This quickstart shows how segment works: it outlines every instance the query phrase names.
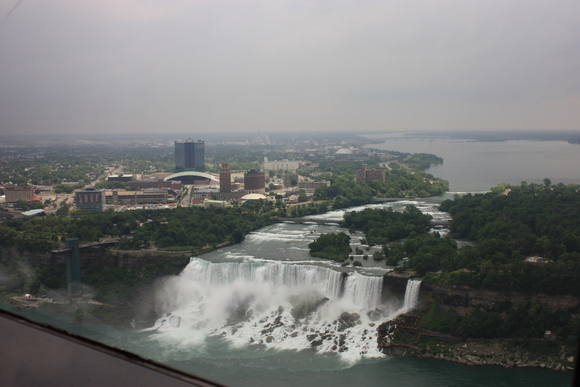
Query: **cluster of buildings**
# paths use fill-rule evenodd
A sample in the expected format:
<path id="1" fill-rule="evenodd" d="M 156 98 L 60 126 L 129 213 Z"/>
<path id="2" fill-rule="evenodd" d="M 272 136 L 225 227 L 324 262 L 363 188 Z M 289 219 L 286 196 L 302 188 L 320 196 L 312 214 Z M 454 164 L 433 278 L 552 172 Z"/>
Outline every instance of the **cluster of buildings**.
<path id="1" fill-rule="evenodd" d="M 219 174 L 219 180 L 213 175 L 205 173 L 205 158 L 204 141 L 195 141 L 191 139 L 184 141 L 175 141 L 175 173 L 162 174 L 144 179 L 140 176 L 130 175 L 109 176 L 107 181 L 117 181 L 126 183 L 130 187 L 140 189 L 139 191 L 109 190 L 89 188 L 75 191 L 75 203 L 77 208 L 86 211 L 94 212 L 103 211 L 108 205 L 141 204 L 168 204 L 175 203 L 184 185 L 195 185 L 200 187 L 191 195 L 191 202 L 197 204 L 209 201 L 223 201 L 240 199 L 249 194 L 265 194 L 266 176 L 264 172 L 253 169 L 245 173 L 243 177 L 243 189 L 240 189 L 240 183 L 232 181 L 232 175 L 228 163 L 224 162 L 221 166 Z M 211 183 L 219 183 L 219 189 L 213 188 Z M 289 165 L 294 168 L 294 163 Z"/>
<path id="2" fill-rule="evenodd" d="M 85 212 L 103 212 L 108 206 L 115 205 L 130 205 L 153 204 L 166 204 L 175 203 L 176 196 L 163 189 L 146 189 L 142 191 L 107 190 L 103 189 L 87 188 L 75 191 L 75 204 L 77 208 Z"/>
<path id="3" fill-rule="evenodd" d="M 252 169 L 233 179 L 229 164 L 225 162 L 221 164 L 218 176 L 205 172 L 205 143 L 201 140 L 195 141 L 190 138 L 185 141 L 175 141 L 175 173 L 160 173 L 145 177 L 141 175 L 125 174 L 108 176 L 107 180 L 113 182 L 121 182 L 135 190 L 86 188 L 75 192 L 75 203 L 77 208 L 89 212 L 101 212 L 109 206 L 126 205 L 161 204 L 165 205 L 175 203 L 179 200 L 185 185 L 196 185 L 197 189 L 191 192 L 188 203 L 199 204 L 210 202 L 211 205 L 221 205 L 225 202 L 233 200 L 242 200 L 249 195 L 261 195 L 265 193 L 267 183 L 278 188 L 297 187 L 299 193 L 302 189 L 309 197 L 316 189 L 330 186 L 329 181 L 300 181 L 296 171 L 302 167 L 301 161 L 284 159 L 271 161 L 266 157 L 260 170 Z M 6 202 L 14 203 L 20 200 L 29 201 L 41 199 L 34 197 L 35 187 L 16 187 L 5 187 Z M 369 183 L 373 181 L 386 182 L 386 171 L 364 167 L 356 172 L 356 182 Z M 271 170 L 285 172 L 281 180 L 271 182 L 266 175 Z"/>

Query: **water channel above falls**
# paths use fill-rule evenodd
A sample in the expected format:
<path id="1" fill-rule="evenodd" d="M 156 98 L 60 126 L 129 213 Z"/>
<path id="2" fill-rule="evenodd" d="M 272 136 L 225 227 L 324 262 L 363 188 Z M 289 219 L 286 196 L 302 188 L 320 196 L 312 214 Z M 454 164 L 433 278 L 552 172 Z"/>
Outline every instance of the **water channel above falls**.
<path id="1" fill-rule="evenodd" d="M 355 270 L 361 274 L 377 276 L 385 274 L 388 269 L 383 262 L 375 262 L 372 258 L 372 253 L 381 247 L 372 247 L 367 251 L 360 241 L 365 236 L 361 231 L 350 235 L 352 249 L 359 247 L 364 251 L 362 255 L 350 254 L 357 260 L 361 262 L 363 266 L 356 268 L 351 266 L 343 267 L 341 263 L 325 259 L 314 258 L 309 255 L 308 245 L 323 233 L 349 232 L 338 225 L 346 211 L 360 211 L 366 208 L 392 208 L 396 211 L 403 211 L 407 205 L 414 205 L 426 214 L 430 214 L 434 220 L 450 220 L 449 214 L 437 210 L 438 203 L 426 203 L 419 200 L 402 200 L 400 201 L 368 205 L 333 211 L 324 214 L 304 217 L 308 219 L 321 219 L 333 222 L 325 225 L 309 224 L 280 223 L 265 227 L 249 234 L 243 242 L 237 245 L 231 246 L 203 255 L 203 259 L 216 263 L 223 262 L 258 262 L 270 261 L 285 262 L 289 264 L 306 264 L 327 267 L 338 271 L 349 272 Z M 362 259 L 364 254 L 370 257 L 366 260 Z M 447 231 L 444 229 L 438 229 L 443 234 Z"/>

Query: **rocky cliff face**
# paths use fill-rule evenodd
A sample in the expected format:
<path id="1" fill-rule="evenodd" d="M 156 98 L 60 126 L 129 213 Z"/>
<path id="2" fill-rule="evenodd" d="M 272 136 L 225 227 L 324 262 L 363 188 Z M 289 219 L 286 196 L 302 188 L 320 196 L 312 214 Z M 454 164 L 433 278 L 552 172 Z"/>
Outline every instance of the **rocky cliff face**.
<path id="1" fill-rule="evenodd" d="M 580 314 L 580 298 L 569 295 L 554 296 L 550 296 L 542 294 L 528 295 L 512 292 L 500 292 L 485 290 L 475 290 L 468 287 L 461 287 L 442 285 L 435 285 L 424 282 L 421 284 L 420 301 L 433 302 L 455 308 L 484 308 L 490 311 L 496 310 L 500 311 L 508 309 L 524 303 L 533 302 L 537 303 L 551 312 L 563 311 L 573 314 Z M 384 276 L 383 289 L 383 297 L 387 297 L 395 295 L 398 297 L 404 297 L 407 282 L 408 278 L 390 273 Z"/>
<path id="2" fill-rule="evenodd" d="M 501 292 L 485 290 L 476 290 L 466 287 L 443 286 L 424 283 L 421 289 L 421 296 L 426 300 L 453 307 L 483 307 L 488 310 L 505 310 L 524 303 L 533 302 L 537 303 L 551 312 L 556 312 L 561 311 L 573 314 L 580 313 L 580 299 L 570 295 L 550 296 L 542 294 L 528 295 L 512 292 Z"/>
<path id="3" fill-rule="evenodd" d="M 382 299 L 387 300 L 395 298 L 403 300 L 404 298 L 408 280 L 408 276 L 399 275 L 391 272 L 383 277 L 383 282 Z"/>
<path id="4" fill-rule="evenodd" d="M 104 267 L 117 267 L 131 270 L 135 269 L 140 270 L 143 266 L 152 261 L 165 263 L 172 266 L 183 268 L 190 262 L 190 254 L 162 254 L 156 255 L 155 252 L 142 251 L 130 252 L 109 250 L 104 248 L 91 248 L 81 250 L 81 269 L 97 264 Z M 40 253 L 23 253 L 22 256 L 26 258 L 29 264 L 34 267 L 58 264 L 64 264 L 66 261 L 66 254 Z"/>

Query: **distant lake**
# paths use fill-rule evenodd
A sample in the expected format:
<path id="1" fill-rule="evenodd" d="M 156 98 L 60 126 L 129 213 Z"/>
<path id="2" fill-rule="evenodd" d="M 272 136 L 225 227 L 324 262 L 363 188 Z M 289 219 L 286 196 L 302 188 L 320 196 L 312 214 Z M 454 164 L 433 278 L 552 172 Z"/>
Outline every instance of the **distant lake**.
<path id="1" fill-rule="evenodd" d="M 444 158 L 444 163 L 430 167 L 426 172 L 449 181 L 451 192 L 463 192 L 486 191 L 500 183 L 519 185 L 522 181 L 541 184 L 546 177 L 554 184 L 561 182 L 565 184 L 580 184 L 580 145 L 559 141 L 521 141 L 487 142 L 453 139 L 403 138 L 388 138 L 383 144 L 370 144 L 366 147 L 412 153 L 429 153 Z"/>

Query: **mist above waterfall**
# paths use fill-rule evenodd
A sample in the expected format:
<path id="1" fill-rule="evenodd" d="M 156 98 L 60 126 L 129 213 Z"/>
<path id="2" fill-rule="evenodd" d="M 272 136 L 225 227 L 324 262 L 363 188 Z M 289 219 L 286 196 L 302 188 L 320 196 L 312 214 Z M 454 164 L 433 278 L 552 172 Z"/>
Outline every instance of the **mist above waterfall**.
<path id="1" fill-rule="evenodd" d="M 254 351 L 306 351 L 319 355 L 336 355 L 348 364 L 353 364 L 364 357 L 381 357 L 376 341 L 377 337 L 376 326 L 416 304 L 419 290 L 415 283 L 405 302 L 401 298 L 381 299 L 383 276 L 389 269 L 381 262 L 362 260 L 363 267 L 343 267 L 338 262 L 309 257 L 307 245 L 322 233 L 344 231 L 338 226 L 330 226 L 287 224 L 280 223 L 266 227 L 249 234 L 244 242 L 221 249 L 192 260 L 180 275 L 167 278 L 158 285 L 156 293 L 157 309 L 164 313 L 149 331 L 149 338 L 160 351 L 164 359 L 190 361 L 198 355 L 205 358 L 217 345 L 226 353 L 233 351 L 242 356 Z M 370 205 L 347 209 L 351 211 L 370 207 L 403 209 L 407 202 L 396 202 Z M 329 219 L 342 218 L 345 209 L 315 216 Z M 433 204 L 422 204 L 422 211 L 438 214 Z M 355 247 L 364 234 L 355 234 L 353 238 Z"/>
<path id="2" fill-rule="evenodd" d="M 164 314 L 153 327 L 155 340 L 171 340 L 179 346 L 203 348 L 206 338 L 213 336 L 221 337 L 233 347 L 252 345 L 261 345 L 278 350 L 314 350 L 320 353 L 337 353 L 346 361 L 352 362 L 364 356 L 381 356 L 376 347 L 376 324 L 397 314 L 396 301 L 381 300 L 383 277 L 362 275 L 356 272 L 344 273 L 320 266 L 274 262 L 228 262 L 214 263 L 198 258 L 192 258 L 191 262 L 179 276 L 168 278 L 158 286 L 157 301 Z"/>

